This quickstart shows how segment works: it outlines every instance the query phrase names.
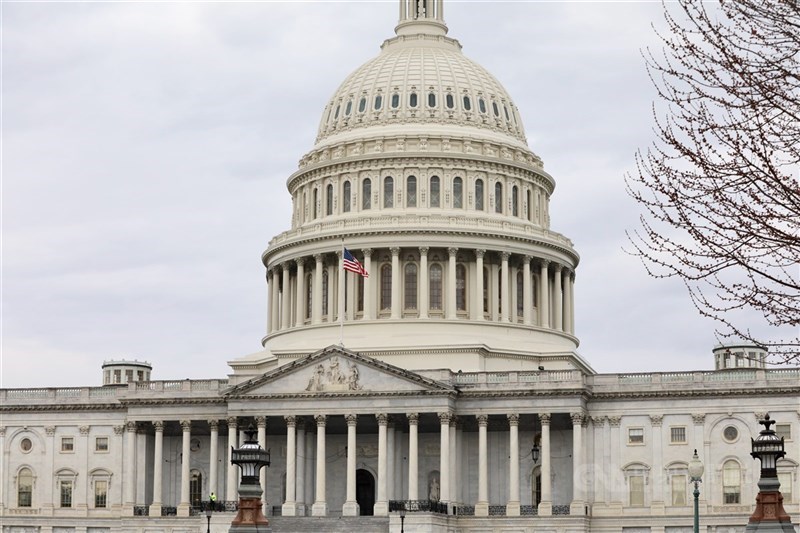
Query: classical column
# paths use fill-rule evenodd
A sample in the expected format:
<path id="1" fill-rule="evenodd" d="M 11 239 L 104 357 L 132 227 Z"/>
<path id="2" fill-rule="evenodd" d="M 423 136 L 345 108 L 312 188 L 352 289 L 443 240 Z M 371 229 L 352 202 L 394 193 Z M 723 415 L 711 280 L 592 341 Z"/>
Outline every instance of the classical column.
<path id="1" fill-rule="evenodd" d="M 296 465 L 296 508 L 295 515 L 300 516 L 305 516 L 306 488 L 305 480 L 306 470 L 306 438 L 305 421 L 299 417 L 296 422 L 297 427 L 295 463 Z"/>
<path id="2" fill-rule="evenodd" d="M 395 425 L 393 417 L 390 414 L 387 427 L 387 495 L 386 493 L 387 500 L 394 500 L 394 483 L 391 481 L 394 479 L 395 451 Z"/>
<path id="3" fill-rule="evenodd" d="M 392 302 L 391 303 L 391 319 L 399 319 L 401 316 L 401 282 L 400 261 L 399 259 L 400 247 L 392 247 L 390 250 L 392 256 L 391 293 Z"/>
<path id="4" fill-rule="evenodd" d="M 570 333 L 574 335 L 575 331 L 575 321 L 574 314 L 575 310 L 574 301 L 574 287 L 575 273 L 574 271 L 570 274 L 569 281 L 569 313 Z"/>
<path id="5" fill-rule="evenodd" d="M 448 247 L 448 267 L 446 305 L 446 318 L 451 319 L 456 319 L 456 263 L 458 248 L 454 247 Z"/>
<path id="6" fill-rule="evenodd" d="M 218 489 L 218 463 L 219 431 L 219 423 L 217 419 L 207 420 L 210 430 L 210 440 L 209 463 L 209 478 L 208 482 L 209 492 L 214 492 L 216 496 Z"/>
<path id="7" fill-rule="evenodd" d="M 507 516 L 520 516 L 520 498 L 519 475 L 519 440 L 518 436 L 519 422 L 519 414 L 508 414 L 507 416 L 509 423 L 509 499 L 507 503 L 506 512 Z"/>
<path id="8" fill-rule="evenodd" d="M 297 509 L 296 502 L 296 416 L 284 416 L 287 428 L 286 447 L 286 497 L 282 507 L 282 516 L 296 516 Z"/>
<path id="9" fill-rule="evenodd" d="M 652 427 L 652 471 L 656 473 L 663 473 L 662 437 L 662 427 L 663 415 L 650 415 L 650 419 Z M 653 485 L 653 492 L 651 506 L 651 514 L 656 515 L 663 515 L 665 512 L 665 504 L 663 490 L 663 484 L 656 481 Z"/>
<path id="10" fill-rule="evenodd" d="M 533 302 L 532 297 L 531 274 L 530 266 L 531 256 L 524 256 L 523 261 L 523 321 L 525 325 L 532 325 L 532 314 Z"/>
<path id="11" fill-rule="evenodd" d="M 570 508 L 570 515 L 586 515 L 583 485 L 585 463 L 584 459 L 583 440 L 583 435 L 584 413 L 580 412 L 574 412 L 570 414 L 573 427 L 573 466 L 572 470 L 573 486 L 573 496 Z"/>
<path id="12" fill-rule="evenodd" d="M 594 442 L 594 456 L 591 461 L 593 465 L 593 489 L 594 491 L 592 501 L 593 508 L 604 507 L 606 502 L 605 486 L 608 478 L 605 472 L 609 460 L 608 453 L 608 435 L 606 421 L 608 417 L 602 416 L 592 416 L 591 420 L 593 428 Z"/>
<path id="13" fill-rule="evenodd" d="M 7 457 L 5 453 L 0 453 L 0 480 L 5 480 L 8 469 Z M 0 481 L 0 512 L 4 512 L 4 510 L 7 506 L 6 503 L 5 482 Z M 5 450 L 5 446 L 6 426 L 0 426 L 0 450 Z"/>
<path id="14" fill-rule="evenodd" d="M 475 505 L 475 516 L 488 516 L 489 505 L 488 498 L 488 458 L 487 439 L 488 415 L 477 415 L 478 431 L 478 500 Z"/>
<path id="15" fill-rule="evenodd" d="M 351 274 L 342 268 L 340 271 L 342 273 L 343 277 L 347 279 L 346 286 L 346 315 L 345 313 L 346 320 L 351 321 L 355 320 L 356 308 L 356 297 L 357 293 L 356 288 L 359 276 L 354 274 L 350 275 Z"/>
<path id="16" fill-rule="evenodd" d="M 563 302 L 564 296 L 562 290 L 562 265 L 556 263 L 554 270 L 554 288 L 553 311 L 554 324 L 553 325 L 554 329 L 560 330 L 564 330 L 563 319 Z"/>
<path id="17" fill-rule="evenodd" d="M 551 462 L 550 447 L 550 413 L 541 413 L 538 415 L 541 425 L 541 467 L 540 471 L 541 481 L 541 501 L 538 507 L 538 514 L 541 516 L 548 516 L 552 515 L 551 469 L 550 466 Z"/>
<path id="18" fill-rule="evenodd" d="M 418 428 L 419 416 L 416 412 L 407 414 L 409 429 L 409 441 L 408 464 L 408 500 L 419 500 L 418 483 Z"/>
<path id="19" fill-rule="evenodd" d="M 322 298 L 323 262 L 323 254 L 314 254 L 315 264 L 312 297 L 312 308 L 311 312 L 312 320 L 312 324 L 317 324 L 321 323 L 322 311 Z"/>
<path id="20" fill-rule="evenodd" d="M 360 508 L 356 498 L 356 449 L 357 443 L 356 436 L 357 415 L 353 414 L 347 414 L 345 418 L 347 425 L 347 462 L 346 485 L 346 500 L 341 511 L 343 516 L 359 516 L 360 512 Z"/>
<path id="21" fill-rule="evenodd" d="M 402 426 L 401 428 L 398 422 L 395 427 L 395 443 L 394 447 L 395 453 L 395 458 L 394 467 L 391 476 L 394 480 L 390 494 L 390 500 L 395 499 L 402 499 L 405 493 L 403 481 L 404 477 L 403 472 L 403 440 L 404 436 Z"/>
<path id="22" fill-rule="evenodd" d="M 307 301 L 305 291 L 305 283 L 304 258 L 295 259 L 297 268 L 296 283 L 296 308 L 295 325 L 299 326 L 303 325 L 305 318 L 305 312 Z M 266 469 L 262 469 L 263 472 Z"/>
<path id="23" fill-rule="evenodd" d="M 256 416 L 255 418 L 257 426 L 257 442 L 262 448 L 267 449 L 267 438 L 266 434 L 267 426 L 267 421 L 265 416 Z M 263 512 L 267 512 L 266 506 L 267 502 L 267 489 L 266 478 L 267 468 L 262 468 L 259 475 L 260 483 L 262 490 L 262 502 Z"/>
<path id="24" fill-rule="evenodd" d="M 459 487 L 457 484 L 457 439 L 457 434 L 456 427 L 458 419 L 459 418 L 452 414 L 449 424 L 449 439 L 448 437 L 449 447 L 449 501 L 452 505 L 458 501 Z"/>
<path id="25" fill-rule="evenodd" d="M 622 466 L 620 454 L 621 434 L 620 432 L 621 416 L 616 415 L 608 416 L 610 431 L 610 442 L 609 449 L 610 459 L 606 473 L 608 477 L 606 485 L 612 489 L 609 495 L 610 504 L 621 514 L 623 505 L 623 498 L 626 496 L 624 490 L 617 487 L 625 487 L 618 466 L 616 469 L 613 465 Z"/>
<path id="26" fill-rule="evenodd" d="M 268 269 L 266 279 L 268 284 L 267 291 L 267 334 L 270 334 L 276 330 L 274 324 L 276 316 L 275 301 L 275 276 L 274 269 Z"/>
<path id="27" fill-rule="evenodd" d="M 472 320 L 484 320 L 484 294 L 483 261 L 485 250 L 481 249 L 475 249 L 476 263 L 475 292 L 476 292 L 472 309 Z"/>
<path id="28" fill-rule="evenodd" d="M 497 322 L 500 320 L 500 315 L 499 311 L 501 298 L 501 292 L 499 288 L 498 280 L 500 279 L 499 266 L 500 265 L 492 264 L 489 269 L 490 274 L 489 281 L 491 289 L 490 292 L 491 297 L 489 306 L 490 318 L 492 321 Z"/>
<path id="29" fill-rule="evenodd" d="M 376 414 L 378 425 L 378 477 L 377 496 L 374 507 L 374 516 L 388 516 L 388 511 L 387 486 L 388 486 L 387 447 L 387 435 L 388 415 L 384 414 Z"/>
<path id="30" fill-rule="evenodd" d="M 336 254 L 338 258 L 338 268 L 336 277 L 337 281 L 337 290 L 336 292 L 338 296 L 337 309 L 337 320 L 342 321 L 347 319 L 346 310 L 347 299 L 346 296 L 346 291 L 348 272 L 344 270 L 344 260 L 343 253 L 340 249 Z"/>
<path id="31" fill-rule="evenodd" d="M 376 277 L 372 271 L 372 266 L 371 257 L 373 250 L 369 248 L 361 249 L 364 256 L 364 267 L 369 275 L 363 280 L 364 286 L 364 292 L 363 297 L 364 301 L 363 318 L 367 320 L 375 318 L 375 308 L 373 292 L 374 280 Z"/>
<path id="32" fill-rule="evenodd" d="M 326 485 L 326 415 L 317 415 L 315 418 L 317 425 L 316 473 L 315 501 L 312 507 L 312 516 L 327 516 Z"/>
<path id="33" fill-rule="evenodd" d="M 154 445 L 153 484 L 153 490 L 152 503 L 149 510 L 150 516 L 161 516 L 162 499 L 163 467 L 163 435 L 164 425 L 163 421 L 153 421 L 155 433 Z"/>
<path id="34" fill-rule="evenodd" d="M 191 439 L 191 420 L 181 420 L 180 424 L 182 431 L 182 449 L 181 472 L 180 501 L 177 510 L 178 516 L 189 516 L 191 504 L 189 500 L 190 496 L 189 490 L 190 480 L 190 475 L 191 451 L 190 447 Z"/>
<path id="35" fill-rule="evenodd" d="M 419 300 L 419 318 L 428 318 L 429 308 L 429 293 L 428 284 L 429 280 L 428 263 L 428 247 L 419 247 L 420 257 L 420 270 L 418 274 Z"/>
<path id="36" fill-rule="evenodd" d="M 238 434 L 236 417 L 228 417 L 226 421 L 228 426 L 228 454 L 227 463 L 228 467 L 226 489 L 226 501 L 238 501 L 238 471 L 238 467 L 231 463 L 232 455 L 232 450 L 237 447 L 237 438 Z"/>
<path id="37" fill-rule="evenodd" d="M 572 289 L 570 280 L 571 278 L 571 270 L 565 267 L 562 271 L 563 306 L 563 331 L 567 333 L 572 333 L 572 329 L 571 318 L 572 312 L 571 308 L 572 304 L 572 297 L 571 293 Z"/>
<path id="38" fill-rule="evenodd" d="M 550 291 L 549 287 L 548 270 L 549 261 L 543 259 L 540 264 L 539 289 L 539 296 L 540 302 L 539 306 L 540 322 L 540 326 L 546 328 L 550 328 L 549 314 L 550 316 L 548 299 Z"/>
<path id="39" fill-rule="evenodd" d="M 292 324 L 292 320 L 290 314 L 291 307 L 290 282 L 290 274 L 289 261 L 282 263 L 282 276 L 281 305 L 280 328 L 282 330 L 290 328 Z"/>
<path id="40" fill-rule="evenodd" d="M 440 477 L 439 481 L 440 487 L 440 502 L 449 503 L 450 499 L 450 492 L 449 481 L 450 477 L 449 438 L 449 424 L 450 420 L 453 415 L 449 412 L 443 412 L 438 414 L 440 421 Z"/>
<path id="41" fill-rule="evenodd" d="M 500 320 L 503 322 L 509 322 L 509 304 L 510 300 L 509 281 L 509 265 L 508 261 L 511 253 L 505 252 L 501 252 L 501 313 Z"/>
<path id="42" fill-rule="evenodd" d="M 327 309 L 327 320 L 329 323 L 336 321 L 336 295 L 337 297 L 336 270 L 335 265 L 332 263 L 327 266 L 328 274 Z"/>
<path id="43" fill-rule="evenodd" d="M 125 427 L 125 434 L 126 444 L 124 452 L 125 462 L 124 487 L 125 496 L 124 500 L 126 508 L 130 508 L 131 514 L 135 505 L 136 471 L 135 465 L 136 453 L 136 437 L 137 423 L 132 421 L 128 421 Z"/>

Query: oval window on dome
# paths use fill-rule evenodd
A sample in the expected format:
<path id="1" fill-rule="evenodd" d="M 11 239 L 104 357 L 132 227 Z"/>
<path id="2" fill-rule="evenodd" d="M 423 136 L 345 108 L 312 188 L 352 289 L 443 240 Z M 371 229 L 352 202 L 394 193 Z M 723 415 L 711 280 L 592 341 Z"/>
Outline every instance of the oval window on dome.
<path id="1" fill-rule="evenodd" d="M 399 106 L 400 100 L 400 95 L 396 93 L 392 95 L 391 102 L 391 107 L 396 110 Z"/>
<path id="2" fill-rule="evenodd" d="M 340 109 L 340 105 L 337 105 L 334 115 L 334 120 L 337 120 L 339 116 Z"/>
<path id="3" fill-rule="evenodd" d="M 508 109 L 504 104 L 504 111 L 506 119 L 506 121 L 510 121 L 511 120 L 510 117 L 508 110 Z"/>
<path id="4" fill-rule="evenodd" d="M 359 102 L 358 111 L 359 113 L 363 113 L 365 111 L 366 107 L 366 98 L 364 97 L 362 97 Z"/>
<path id="5" fill-rule="evenodd" d="M 500 115 L 498 106 L 496 102 L 492 102 L 492 106 L 494 114 L 497 117 L 501 116 Z"/>
<path id="6" fill-rule="evenodd" d="M 375 98 L 374 106 L 374 110 L 379 111 L 382 107 L 382 96 L 378 94 Z"/>
<path id="7" fill-rule="evenodd" d="M 454 108 L 454 100 L 453 95 L 448 93 L 446 96 L 446 106 L 449 110 Z"/>
<path id="8" fill-rule="evenodd" d="M 418 104 L 418 99 L 416 91 L 409 94 L 409 106 L 413 108 L 416 108 Z"/>
<path id="9" fill-rule="evenodd" d="M 431 107 L 436 107 L 436 97 L 435 93 L 432 92 L 428 94 L 428 106 Z"/>
<path id="10" fill-rule="evenodd" d="M 466 96 L 463 97 L 463 104 L 464 108 L 466 111 L 470 111 L 471 109 L 471 102 L 469 96 L 464 95 Z"/>
<path id="11" fill-rule="evenodd" d="M 479 98 L 479 109 L 481 113 L 486 113 L 487 111 L 485 101 L 483 98 Z"/>
<path id="12" fill-rule="evenodd" d="M 352 108 L 352 100 L 349 100 L 346 105 L 345 112 L 345 116 L 349 116 L 351 114 Z"/>

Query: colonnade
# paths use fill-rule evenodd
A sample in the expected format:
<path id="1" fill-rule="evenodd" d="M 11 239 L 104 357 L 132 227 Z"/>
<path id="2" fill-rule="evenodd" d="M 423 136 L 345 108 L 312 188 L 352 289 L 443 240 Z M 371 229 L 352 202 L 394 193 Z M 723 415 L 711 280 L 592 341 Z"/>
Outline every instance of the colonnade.
<path id="1" fill-rule="evenodd" d="M 481 249 L 465 250 L 456 247 L 440 248 L 422 247 L 410 248 L 393 247 L 386 249 L 360 249 L 361 261 L 370 276 L 364 278 L 344 270 L 341 252 L 297 258 L 269 267 L 269 307 L 268 334 L 299 327 L 338 321 L 343 313 L 345 321 L 404 318 L 488 321 L 536 326 L 574 334 L 574 270 L 567 265 L 526 255 Z"/>

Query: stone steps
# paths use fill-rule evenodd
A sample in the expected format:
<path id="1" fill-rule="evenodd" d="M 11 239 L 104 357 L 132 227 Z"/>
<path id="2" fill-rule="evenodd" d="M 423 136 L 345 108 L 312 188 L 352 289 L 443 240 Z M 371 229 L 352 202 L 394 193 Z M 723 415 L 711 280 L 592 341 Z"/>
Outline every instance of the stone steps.
<path id="1" fill-rule="evenodd" d="M 270 526 L 275 533 L 380 533 L 389 533 L 389 517 L 370 517 L 366 516 L 352 517 L 282 517 L 274 516 L 269 518 Z"/>

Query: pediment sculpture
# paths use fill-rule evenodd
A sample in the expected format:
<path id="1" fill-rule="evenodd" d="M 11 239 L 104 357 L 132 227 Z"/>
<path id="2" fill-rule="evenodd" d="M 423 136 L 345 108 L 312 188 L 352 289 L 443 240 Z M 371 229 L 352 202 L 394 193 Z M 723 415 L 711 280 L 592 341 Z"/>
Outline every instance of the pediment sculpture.
<path id="1" fill-rule="evenodd" d="M 305 391 L 315 392 L 326 391 L 356 391 L 362 389 L 359 372 L 357 365 L 350 363 L 346 369 L 341 369 L 338 357 L 333 357 L 327 361 L 327 365 L 323 362 L 316 365 Z"/>

